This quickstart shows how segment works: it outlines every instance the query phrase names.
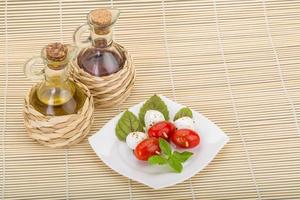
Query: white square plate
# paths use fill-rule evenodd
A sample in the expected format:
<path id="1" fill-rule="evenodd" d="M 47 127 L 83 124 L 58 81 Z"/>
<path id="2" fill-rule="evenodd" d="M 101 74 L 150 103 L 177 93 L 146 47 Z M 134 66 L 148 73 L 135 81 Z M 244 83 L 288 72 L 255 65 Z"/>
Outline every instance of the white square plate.
<path id="1" fill-rule="evenodd" d="M 188 161 L 184 163 L 184 167 L 182 173 L 174 173 L 166 166 L 150 166 L 144 161 L 140 161 L 136 159 L 132 151 L 127 146 L 125 142 L 119 141 L 115 134 L 115 128 L 119 119 L 123 113 L 121 113 L 105 124 L 101 130 L 89 138 L 89 142 L 95 152 L 102 161 L 111 168 L 120 174 L 134 180 L 144 184 L 154 189 L 158 189 L 174 185 L 183 181 L 191 177 L 200 171 L 209 164 L 217 154 L 229 140 L 229 137 L 217 126 L 203 115 L 193 110 L 193 118 L 195 122 L 196 130 L 200 135 L 201 139 L 201 144 L 197 147 L 192 149 L 188 149 L 188 151 L 192 151 L 194 154 Z M 175 116 L 176 112 L 180 110 L 183 106 L 163 96 L 160 96 L 168 107 L 171 120 Z M 137 116 L 144 102 L 143 102 L 128 109 Z"/>

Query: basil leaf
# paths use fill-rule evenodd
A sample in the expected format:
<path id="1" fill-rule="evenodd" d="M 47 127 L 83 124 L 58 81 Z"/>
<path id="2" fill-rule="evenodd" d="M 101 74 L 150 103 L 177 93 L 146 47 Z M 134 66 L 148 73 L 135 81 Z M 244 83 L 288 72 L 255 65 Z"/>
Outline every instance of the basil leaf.
<path id="1" fill-rule="evenodd" d="M 171 156 L 168 160 L 168 163 L 171 168 L 175 170 L 175 172 L 181 173 L 180 172 L 182 171 L 183 167 L 181 163 L 182 162 L 180 162 L 172 157 Z"/>
<path id="2" fill-rule="evenodd" d="M 189 159 L 193 154 L 194 153 L 186 151 L 179 153 L 181 152 L 174 151 L 172 155 L 172 157 L 182 163 Z"/>
<path id="3" fill-rule="evenodd" d="M 191 109 L 190 109 L 186 107 L 182 108 L 176 113 L 176 114 L 174 118 L 174 121 L 183 117 L 188 117 L 192 118 L 193 116 Z"/>
<path id="4" fill-rule="evenodd" d="M 170 156 L 172 154 L 172 150 L 169 144 L 165 139 L 161 138 L 159 138 L 159 146 L 162 152 L 168 156 Z"/>
<path id="5" fill-rule="evenodd" d="M 137 117 L 131 112 L 127 110 L 126 110 L 121 117 L 118 122 L 115 131 L 116 135 L 121 141 L 125 141 L 127 136 L 130 132 L 141 131 L 143 131 L 143 129 Z"/>
<path id="6" fill-rule="evenodd" d="M 158 95 L 155 95 L 150 98 L 150 99 L 146 101 L 140 110 L 139 115 L 139 120 L 140 120 L 142 125 L 144 126 L 145 124 L 144 119 L 145 115 L 148 110 L 156 110 L 160 112 L 164 115 L 165 120 L 169 120 L 169 112 L 167 107 L 165 103 L 161 99 Z"/>
<path id="7" fill-rule="evenodd" d="M 148 162 L 150 165 L 157 164 L 162 165 L 167 163 L 167 160 L 163 157 L 159 155 L 153 155 L 155 156 L 150 156 L 152 157 L 148 158 Z"/>

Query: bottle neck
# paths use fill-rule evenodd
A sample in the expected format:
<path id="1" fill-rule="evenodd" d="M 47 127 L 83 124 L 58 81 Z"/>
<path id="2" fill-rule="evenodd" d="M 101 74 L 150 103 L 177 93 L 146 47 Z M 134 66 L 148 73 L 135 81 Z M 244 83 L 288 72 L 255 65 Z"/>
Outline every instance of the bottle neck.
<path id="1" fill-rule="evenodd" d="M 93 46 L 99 48 L 104 48 L 111 45 L 113 41 L 112 38 L 112 30 L 109 28 L 105 29 L 93 28 L 91 32 L 91 38 Z"/>
<path id="2" fill-rule="evenodd" d="M 60 66 L 58 62 L 54 64 L 59 65 L 59 66 L 60 67 L 53 68 L 53 65 L 54 63 L 48 63 L 48 64 L 45 69 L 45 78 L 46 82 L 56 84 L 61 84 L 67 81 L 68 81 L 68 75 L 69 77 L 68 70 L 68 63 L 66 64 L 59 63 L 62 64 Z"/>

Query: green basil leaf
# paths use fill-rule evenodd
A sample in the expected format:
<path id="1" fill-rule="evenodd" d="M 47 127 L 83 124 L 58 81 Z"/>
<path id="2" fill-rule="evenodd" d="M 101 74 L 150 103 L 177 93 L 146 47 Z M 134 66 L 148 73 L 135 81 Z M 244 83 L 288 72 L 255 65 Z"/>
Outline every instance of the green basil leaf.
<path id="1" fill-rule="evenodd" d="M 145 124 L 144 119 L 145 115 L 148 110 L 156 110 L 160 112 L 164 115 L 165 120 L 169 120 L 169 112 L 167 107 L 165 103 L 161 99 L 158 95 L 155 95 L 150 98 L 150 99 L 145 102 L 140 110 L 139 115 L 139 119 L 144 127 Z"/>
<path id="2" fill-rule="evenodd" d="M 159 138 L 159 146 L 162 152 L 168 156 L 170 156 L 172 154 L 172 150 L 169 144 L 165 139 L 161 138 Z"/>
<path id="3" fill-rule="evenodd" d="M 175 172 L 181 173 L 180 172 L 182 171 L 183 167 L 181 163 L 182 162 L 180 162 L 172 157 L 171 156 L 168 160 L 168 163 L 171 168 L 175 170 Z"/>
<path id="4" fill-rule="evenodd" d="M 180 152 L 174 151 L 172 155 L 172 157 L 182 163 L 189 159 L 193 154 L 192 152 L 184 151 L 185 152 Z"/>
<path id="5" fill-rule="evenodd" d="M 159 155 L 153 155 L 155 156 L 150 156 L 152 157 L 148 158 L 148 163 L 151 165 L 157 164 L 162 165 L 167 163 L 167 160 L 163 157 Z"/>
<path id="6" fill-rule="evenodd" d="M 143 131 L 143 129 L 137 117 L 131 112 L 127 110 L 126 110 L 121 117 L 118 122 L 115 130 L 116 134 L 116 135 L 121 141 L 125 141 L 127 136 L 130 132 L 141 131 Z"/>
<path id="7" fill-rule="evenodd" d="M 183 117 L 188 117 L 192 118 L 193 116 L 191 109 L 190 109 L 186 107 L 182 108 L 176 113 L 176 114 L 174 118 L 174 121 Z"/>

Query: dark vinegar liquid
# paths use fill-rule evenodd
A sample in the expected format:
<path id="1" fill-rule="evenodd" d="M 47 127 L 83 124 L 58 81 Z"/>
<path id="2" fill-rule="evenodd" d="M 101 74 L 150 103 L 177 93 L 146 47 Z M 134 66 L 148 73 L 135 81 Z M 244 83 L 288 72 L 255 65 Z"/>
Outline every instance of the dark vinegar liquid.
<path id="1" fill-rule="evenodd" d="M 86 49 L 79 53 L 78 58 L 78 65 L 87 72 L 94 76 L 105 76 L 118 72 L 123 66 L 123 62 L 121 57 L 116 53 L 112 51 L 100 49 L 101 48 L 88 48 L 90 49 Z"/>
<path id="2" fill-rule="evenodd" d="M 31 103 L 36 110 L 45 115 L 52 116 L 58 116 L 70 114 L 75 114 L 83 105 L 85 101 L 86 97 L 86 96 L 81 89 L 76 86 L 76 89 L 73 95 L 69 100 L 62 104 L 56 105 L 50 105 L 46 104 L 39 100 L 38 96 L 37 95 L 37 90 L 33 92 L 31 99 Z"/>

